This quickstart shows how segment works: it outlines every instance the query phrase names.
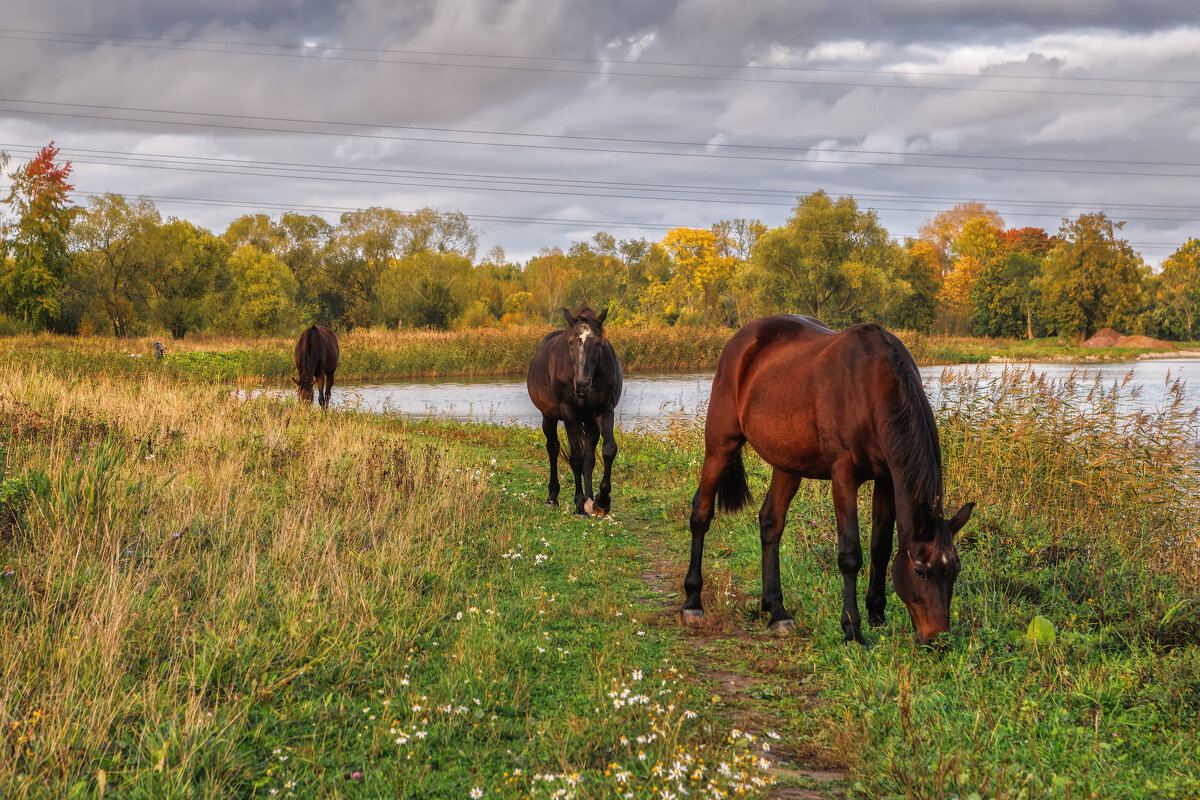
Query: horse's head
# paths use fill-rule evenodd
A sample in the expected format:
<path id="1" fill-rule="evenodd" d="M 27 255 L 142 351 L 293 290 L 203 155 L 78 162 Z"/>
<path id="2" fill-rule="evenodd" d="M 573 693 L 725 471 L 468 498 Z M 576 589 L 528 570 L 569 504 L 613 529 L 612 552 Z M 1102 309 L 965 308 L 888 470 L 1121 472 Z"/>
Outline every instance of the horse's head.
<path id="1" fill-rule="evenodd" d="M 607 307 L 597 315 L 590 307 L 585 305 L 573 316 L 565 307 L 562 310 L 567 323 L 566 335 L 567 339 L 575 393 L 580 396 L 586 395 L 591 387 L 597 365 L 601 356 L 604 339 L 603 324 L 607 315 Z"/>
<path id="2" fill-rule="evenodd" d="M 915 509 L 912 531 L 901 530 L 900 544 L 893 560 L 892 574 L 895 591 L 908 608 L 916 633 L 916 640 L 919 645 L 929 644 L 940 634 L 950 631 L 950 610 L 954 582 L 960 570 L 960 563 L 953 536 L 967 523 L 975 503 L 967 503 L 948 521 L 939 510 L 935 510 L 923 502 Z"/>
<path id="3" fill-rule="evenodd" d="M 313 377 L 297 379 L 293 377 L 292 380 L 298 387 L 299 398 L 301 402 L 311 404 L 313 397 Z"/>

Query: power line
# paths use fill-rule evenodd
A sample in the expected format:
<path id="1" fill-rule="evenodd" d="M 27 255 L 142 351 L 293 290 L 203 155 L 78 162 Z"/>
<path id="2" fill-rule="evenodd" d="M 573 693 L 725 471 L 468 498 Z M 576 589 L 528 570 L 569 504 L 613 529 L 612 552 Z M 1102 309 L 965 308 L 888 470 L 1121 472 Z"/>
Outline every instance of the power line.
<path id="1" fill-rule="evenodd" d="M 760 161 L 783 163 L 815 163 L 827 165 L 909 168 L 1175 178 L 1196 178 L 1200 175 L 1177 170 L 1200 168 L 1200 164 L 1161 162 L 1118 161 L 1106 162 L 1169 168 L 1175 172 L 1144 172 L 966 164 L 902 163 L 858 160 L 848 161 L 761 155 L 597 147 L 521 142 L 493 142 L 329 130 L 282 128 L 198 121 L 151 119 L 61 111 L 43 111 L 8 108 L 6 113 L 176 126 L 326 136 L 492 147 L 713 159 Z M 643 140 L 600 137 L 428 128 L 357 122 L 340 122 L 218 113 L 150 109 L 0 98 L 0 102 L 124 112 L 291 124 L 299 126 L 323 126 L 378 130 L 420 130 L 461 134 L 637 144 L 650 143 L 665 146 L 791 151 L 822 154 L 832 152 L 856 154 L 866 152 L 915 158 L 967 159 L 1062 163 L 1099 163 L 1094 160 L 1040 157 L 946 154 L 927 154 L 893 151 L 863 151 L 805 148 L 789 146 L 748 145 L 672 142 L 665 140 Z"/>
<path id="2" fill-rule="evenodd" d="M 361 48 L 315 47 L 248 42 L 109 36 L 0 29 L 0 38 L 62 44 L 83 44 L 223 55 L 237 55 L 450 68 L 655 79 L 803 85 L 845 88 L 868 88 L 933 91 L 1168 99 L 1200 99 L 1194 95 L 1082 91 L 1077 90 L 949 86 L 932 84 L 882 83 L 721 75 L 630 71 L 628 67 L 656 66 L 677 69 L 703 69 L 753 71 L 766 70 L 810 74 L 853 74 L 892 77 L 905 80 L 917 78 L 985 79 L 1092 82 L 1100 81 L 1167 86 L 1193 86 L 1199 82 L 1190 80 L 1116 79 L 1063 76 L 979 75 L 925 71 L 876 70 L 758 65 L 728 65 L 675 62 L 540 57 Z M 523 65 L 519 64 L 455 63 L 429 58 L 489 59 L 525 62 L 595 64 L 599 69 Z M 276 48 L 286 51 L 249 50 L 245 47 Z M 336 55 L 351 52 L 371 54 L 367 56 Z"/>
<path id="3" fill-rule="evenodd" d="M 367 175 L 395 176 L 454 181 L 475 180 L 537 185 L 658 191 L 670 190 L 763 197 L 770 196 L 794 198 L 803 193 L 793 189 L 775 189 L 769 188 L 745 189 L 741 187 L 563 178 L 541 176 L 403 169 L 382 167 L 363 167 L 352 164 L 317 164 L 306 162 L 281 162 L 257 159 L 243 159 L 62 147 L 65 155 L 77 154 L 98 158 L 110 158 L 114 161 L 86 161 L 73 156 L 75 162 L 124 166 L 140 166 L 136 161 L 223 166 L 240 174 L 247 168 L 271 168 L 322 171 L 340 174 L 349 173 Z M 1032 200 L 1021 198 L 962 197 L 941 195 L 887 194 L 860 193 L 846 196 L 858 199 L 877 199 L 886 202 L 928 202 L 955 203 L 974 201 L 987 204 L 1032 207 L 1094 206 L 1142 211 L 1187 212 L 1200 213 L 1200 206 L 1069 200 Z M 0 148 L 35 153 L 42 147 L 37 144 L 0 143 Z"/>
<path id="4" fill-rule="evenodd" d="M 675 228 L 709 229 L 710 225 L 690 223 L 669 223 L 655 224 L 633 221 L 582 219 L 478 214 L 465 214 L 470 221 L 577 227 L 582 226 L 599 226 L 603 228 L 665 231 Z M 144 195 L 156 203 L 213 206 L 284 211 L 305 211 L 315 213 L 342 213 L 360 211 L 361 207 L 301 204 L 287 204 L 270 201 L 244 201 L 228 199 L 188 197 L 160 195 Z M 1129 242 L 1131 246 L 1142 248 L 1178 248 L 1179 242 Z M 918 237 L 917 233 L 889 233 L 889 237 L 895 240 Z M 93 197 L 101 197 L 108 193 L 76 190 L 74 194 Z"/>
<path id="5" fill-rule="evenodd" d="M 781 190 L 765 190 L 760 194 L 731 187 L 707 187 L 629 183 L 610 181 L 582 181 L 491 175 L 298 164 L 293 162 L 261 162 L 238 159 L 151 154 L 133 154 L 111 151 L 62 149 L 76 163 L 211 174 L 233 174 L 292 179 L 414 187 L 442 188 L 532 194 L 542 196 L 570 196 L 653 201 L 675 201 L 781 207 L 791 207 L 793 203 L 754 199 L 758 195 L 794 196 L 798 193 Z M 1196 208 L 1157 205 L 1080 203 L 1070 202 L 1024 201 L 1028 208 L 1006 213 L 1009 217 L 1048 219 L 1062 219 L 1063 213 L 1039 213 L 1040 209 L 1059 206 L 1119 208 L 1138 211 L 1190 212 Z M 927 197 L 884 195 L 846 195 L 857 200 L 876 199 L 892 203 L 929 203 L 939 201 L 962 202 L 965 198 Z M 1181 223 L 1193 222 L 1193 218 L 1123 215 L 1124 220 Z M 876 206 L 872 210 L 934 214 L 944 208 Z M 663 195 L 670 188 L 689 192 L 718 193 L 715 197 Z M 37 152 L 37 146 L 4 144 L 10 148 Z M 727 191 L 742 191 L 734 197 L 720 197 Z M 993 205 L 1010 201 L 986 200 Z M 73 156 L 75 152 L 89 154 L 83 158 Z M 395 178 L 417 176 L 417 181 Z M 346 177 L 345 172 L 353 173 L 358 177 Z"/>

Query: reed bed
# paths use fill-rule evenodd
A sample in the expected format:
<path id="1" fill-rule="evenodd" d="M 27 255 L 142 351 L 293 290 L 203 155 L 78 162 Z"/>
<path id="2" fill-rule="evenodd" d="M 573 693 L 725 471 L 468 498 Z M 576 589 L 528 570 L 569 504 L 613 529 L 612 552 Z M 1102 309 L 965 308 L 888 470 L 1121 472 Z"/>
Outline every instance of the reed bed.
<path id="1" fill-rule="evenodd" d="M 977 498 L 990 520 L 1005 520 L 1012 545 L 1086 557 L 1110 549 L 1194 588 L 1200 588 L 1200 411 L 1186 399 L 1183 383 L 1174 379 L 1165 388 L 1166 401 L 1152 410 L 1137 401 L 1141 390 L 1129 378 L 1107 384 L 1081 367 L 1063 380 L 1053 380 L 1029 367 L 1014 366 L 995 377 L 945 371 L 937 409 L 951 489 L 956 496 Z"/>
<path id="2" fill-rule="evenodd" d="M 188 379 L 252 384 L 267 381 L 285 381 L 294 374 L 294 338 L 254 339 L 201 335 L 177 341 L 166 341 L 167 353 L 160 362 L 153 357 L 153 339 L 145 337 L 116 340 L 105 337 L 74 338 L 44 334 L 6 337 L 3 341 L 8 352 L 26 363 L 35 363 L 61 370 L 139 379 L 152 376 L 181 380 Z M 539 343 L 552 328 L 520 327 L 446 332 L 416 331 L 358 330 L 340 333 L 341 358 L 337 374 L 339 381 L 352 381 L 449 376 L 523 375 Z M 639 372 L 713 368 L 730 330 L 674 327 L 614 327 L 608 333 L 628 371 Z"/>

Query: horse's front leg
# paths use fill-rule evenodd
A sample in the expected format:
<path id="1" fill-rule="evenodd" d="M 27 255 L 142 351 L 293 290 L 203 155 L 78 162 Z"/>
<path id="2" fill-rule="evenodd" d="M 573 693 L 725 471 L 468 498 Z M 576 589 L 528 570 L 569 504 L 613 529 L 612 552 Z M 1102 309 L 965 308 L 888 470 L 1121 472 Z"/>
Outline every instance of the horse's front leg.
<path id="1" fill-rule="evenodd" d="M 869 626 L 878 627 L 885 623 L 884 613 L 886 602 L 886 576 L 893 549 L 893 539 L 895 515 L 894 485 L 889 475 L 875 480 L 873 490 L 872 519 L 872 535 L 870 549 L 869 583 L 865 601 Z"/>
<path id="2" fill-rule="evenodd" d="M 603 513 L 607 513 L 611 507 L 611 475 L 612 465 L 617 454 L 618 450 L 614 435 L 614 412 L 610 410 L 599 416 L 600 429 L 603 440 L 602 450 L 603 464 L 603 472 L 598 494 L 595 503 L 596 507 Z"/>
<path id="3" fill-rule="evenodd" d="M 558 461 L 560 450 L 560 446 L 557 434 L 558 420 L 543 414 L 542 421 L 542 428 L 546 441 L 545 446 L 549 461 L 549 476 L 547 505 L 557 505 L 560 488 L 558 472 Z"/>
<path id="4" fill-rule="evenodd" d="M 576 421 L 564 421 L 564 426 L 568 440 L 569 452 L 568 460 L 573 474 L 575 490 L 574 494 L 575 512 L 579 514 L 585 514 L 584 504 L 586 499 L 582 483 L 584 459 L 583 449 L 584 441 L 584 434 L 583 427 Z"/>
<path id="5" fill-rule="evenodd" d="M 853 465 L 848 462 L 837 462 L 832 471 L 832 490 L 838 533 L 838 563 L 843 579 L 843 608 L 841 620 L 846 642 L 854 641 L 865 645 L 861 631 L 856 589 L 857 577 L 862 565 L 862 554 L 857 515 L 857 491 L 859 485 L 853 471 Z"/>
<path id="6" fill-rule="evenodd" d="M 787 633 L 794 625 L 793 619 L 784 606 L 781 586 L 779 556 L 779 545 L 785 525 L 787 511 L 801 481 L 800 477 L 775 469 L 772 474 L 771 483 L 759 514 L 762 555 L 762 609 L 770 614 L 769 626 L 771 631 L 778 634 Z"/>

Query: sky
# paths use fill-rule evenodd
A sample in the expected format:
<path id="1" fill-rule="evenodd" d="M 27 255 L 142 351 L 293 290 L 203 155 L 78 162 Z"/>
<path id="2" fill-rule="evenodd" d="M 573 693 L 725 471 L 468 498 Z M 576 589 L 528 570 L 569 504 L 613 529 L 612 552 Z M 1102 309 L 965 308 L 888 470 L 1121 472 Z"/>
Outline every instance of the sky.
<path id="1" fill-rule="evenodd" d="M 619 239 L 660 239 L 669 228 L 743 218 L 781 226 L 800 197 L 820 189 L 873 210 L 896 240 L 915 235 L 924 221 L 962 201 L 979 201 L 996 210 L 1010 227 L 1037 226 L 1056 233 L 1063 219 L 1100 211 L 1125 224 L 1119 234 L 1155 266 L 1200 230 L 1200 6 L 1193 1 L 1015 0 L 1005 4 L 935 0 L 657 0 L 209 0 L 0 0 L 0 150 L 10 154 L 9 172 L 52 140 L 73 165 L 74 203 L 105 192 L 149 196 L 163 215 L 188 219 L 219 234 L 241 214 L 316 213 L 333 223 L 344 212 L 377 205 L 409 212 L 425 207 L 466 213 L 479 235 L 481 255 L 497 245 L 518 263 L 549 246 L 565 249 L 604 230 Z"/>

